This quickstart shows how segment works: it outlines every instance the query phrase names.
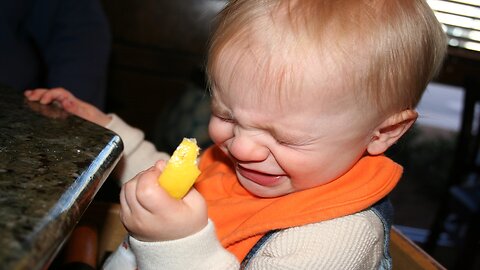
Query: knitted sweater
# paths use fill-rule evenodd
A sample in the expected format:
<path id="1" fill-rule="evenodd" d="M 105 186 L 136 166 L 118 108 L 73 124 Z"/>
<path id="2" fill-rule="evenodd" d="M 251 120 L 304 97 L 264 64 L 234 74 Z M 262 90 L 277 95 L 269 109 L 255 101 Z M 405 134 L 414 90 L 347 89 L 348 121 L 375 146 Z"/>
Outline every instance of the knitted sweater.
<path id="1" fill-rule="evenodd" d="M 378 216 L 369 209 L 358 213 L 315 223 L 284 229 L 270 237 L 248 264 L 248 269 L 377 269 L 383 250 L 383 226 Z M 159 242 L 143 242 L 130 237 L 130 243 L 135 255 L 139 269 L 239 269 L 239 263 L 236 257 L 223 248 L 216 236 L 214 225 L 210 220 L 208 225 L 198 233 L 184 238 L 171 241 Z M 125 143 L 124 161 L 116 172 L 122 181 L 128 180 L 140 171 L 152 165 L 159 159 L 167 159 L 169 155 L 156 151 L 152 144 L 143 140 L 143 133 L 137 129 L 131 128 L 114 115 L 112 121 L 108 127 L 119 134 Z M 121 256 L 116 257 L 107 264 L 107 269 L 133 269 L 126 263 L 122 262 Z"/>

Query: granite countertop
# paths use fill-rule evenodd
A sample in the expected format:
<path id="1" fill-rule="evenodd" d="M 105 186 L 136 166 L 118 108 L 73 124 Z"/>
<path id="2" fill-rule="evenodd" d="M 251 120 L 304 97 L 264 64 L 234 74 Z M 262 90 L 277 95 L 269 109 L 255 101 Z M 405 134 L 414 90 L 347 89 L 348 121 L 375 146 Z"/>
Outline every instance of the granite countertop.
<path id="1" fill-rule="evenodd" d="M 91 201 L 120 158 L 123 147 L 120 137 L 111 131 L 69 114 L 53 105 L 48 106 L 26 101 L 21 93 L 0 85 L 0 269 L 42 269 L 51 262 Z"/>

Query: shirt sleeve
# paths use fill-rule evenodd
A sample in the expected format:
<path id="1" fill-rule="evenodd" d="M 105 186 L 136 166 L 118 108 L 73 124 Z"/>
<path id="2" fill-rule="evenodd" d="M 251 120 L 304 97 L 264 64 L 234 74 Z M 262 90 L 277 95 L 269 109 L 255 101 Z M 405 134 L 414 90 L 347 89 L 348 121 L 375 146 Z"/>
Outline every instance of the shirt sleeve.
<path id="1" fill-rule="evenodd" d="M 122 184 L 131 179 L 138 173 L 147 169 L 154 165 L 157 160 L 167 160 L 171 157 L 167 153 L 159 151 L 156 148 L 152 143 L 144 139 L 144 133 L 139 129 L 130 126 L 121 119 L 121 118 L 114 114 L 109 114 L 113 120 L 105 127 L 117 133 L 122 139 L 124 146 L 123 156 L 114 170 L 114 176 L 119 179 L 121 185 Z"/>
<path id="2" fill-rule="evenodd" d="M 209 220 L 208 225 L 199 232 L 184 238 L 170 241 L 158 242 L 142 242 L 130 236 L 130 244 L 136 258 L 138 269 L 147 270 L 152 269 L 163 269 L 176 270 L 191 269 L 220 270 L 239 269 L 239 264 L 235 256 L 223 248 L 216 237 L 213 223 Z"/>

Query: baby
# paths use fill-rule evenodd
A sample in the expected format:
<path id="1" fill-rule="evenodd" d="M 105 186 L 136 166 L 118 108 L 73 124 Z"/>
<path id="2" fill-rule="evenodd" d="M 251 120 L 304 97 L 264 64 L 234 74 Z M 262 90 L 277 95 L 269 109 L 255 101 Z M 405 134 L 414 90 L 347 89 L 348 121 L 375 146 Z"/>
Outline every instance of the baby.
<path id="1" fill-rule="evenodd" d="M 232 0 L 222 12 L 210 46 L 207 70 L 211 90 L 212 110 L 208 133 L 216 144 L 203 152 L 200 162 L 202 172 L 193 189 L 181 200 L 172 199 L 156 182 L 167 154 L 156 151 L 153 145 L 143 140 L 143 133 L 128 126 L 114 114 L 106 115 L 62 89 L 29 91 L 26 98 L 46 103 L 57 101 L 68 111 L 116 131 L 125 142 L 124 165 L 116 171 L 124 183 L 120 196 L 122 206 L 121 220 L 129 232 L 129 250 L 120 247 L 107 264 L 107 268 L 116 269 L 216 269 L 391 269 L 391 261 L 388 250 L 391 210 L 387 196 L 401 177 L 402 168 L 382 154 L 408 130 L 418 117 L 415 108 L 426 86 L 441 65 L 446 49 L 446 40 L 440 25 L 424 0 Z M 135 256 L 135 261 L 127 259 L 131 250 Z M 157 160 L 163 160 L 147 170 Z"/>

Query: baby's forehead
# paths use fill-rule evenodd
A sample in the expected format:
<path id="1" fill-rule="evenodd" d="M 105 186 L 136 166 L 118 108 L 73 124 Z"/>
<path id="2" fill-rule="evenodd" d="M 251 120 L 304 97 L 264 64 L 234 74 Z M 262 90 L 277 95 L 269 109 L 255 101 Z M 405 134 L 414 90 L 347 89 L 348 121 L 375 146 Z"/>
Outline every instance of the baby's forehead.
<path id="1" fill-rule="evenodd" d="M 351 75 L 356 73 L 354 69 L 360 65 L 345 54 L 333 48 L 335 34 L 328 31 L 318 35 L 311 33 L 314 27 L 308 26 L 309 22 L 289 16 L 288 10 L 279 8 L 270 13 L 265 13 L 237 29 L 231 28 L 226 32 L 228 37 L 215 45 L 209 61 L 209 75 L 214 89 L 233 91 L 241 95 L 258 100 L 264 100 L 263 96 L 275 98 L 279 104 L 284 103 L 290 104 L 306 99 L 310 102 L 315 101 L 320 104 L 329 98 L 343 98 L 355 95 L 355 91 L 351 91 L 355 80 Z"/>
<path id="2" fill-rule="evenodd" d="M 280 103 L 284 102 L 293 103 L 307 99 L 313 99 L 322 100 L 328 97 L 337 97 L 346 87 L 334 60 L 328 56 L 322 56 L 313 49 L 291 46 L 285 43 L 273 47 L 264 40 L 252 38 L 229 44 L 223 48 L 216 60 L 215 67 L 210 75 L 213 83 L 213 90 L 224 91 L 232 91 L 242 96 L 262 100 L 266 98 L 275 98 Z"/>

